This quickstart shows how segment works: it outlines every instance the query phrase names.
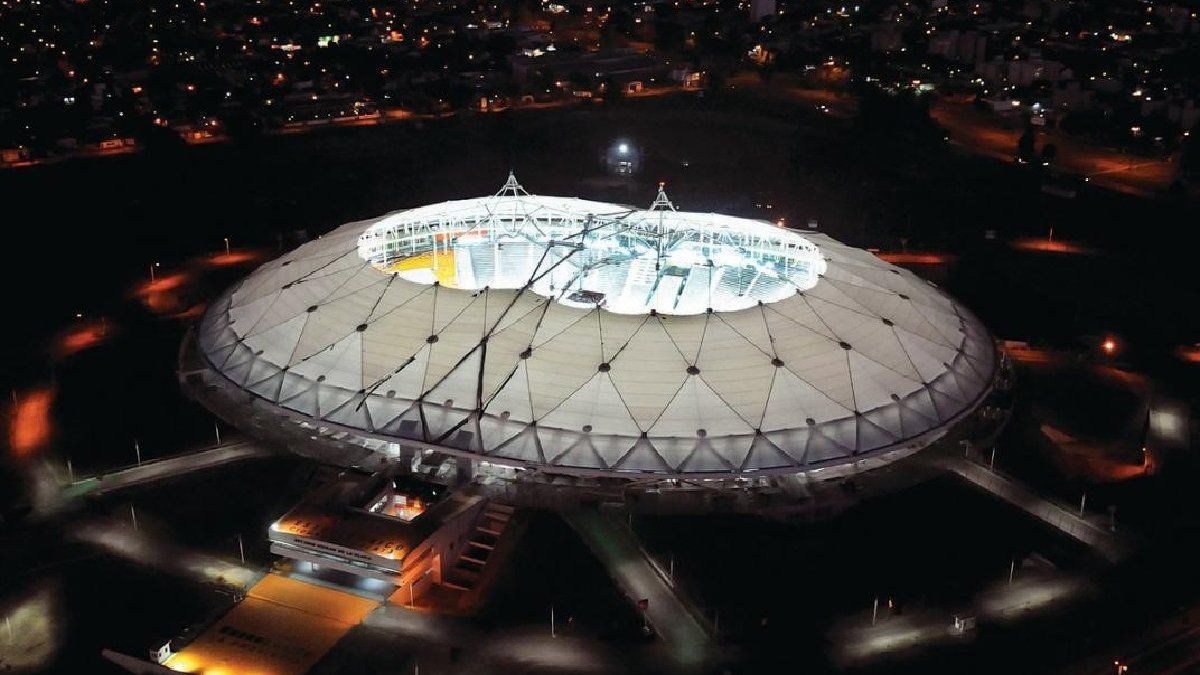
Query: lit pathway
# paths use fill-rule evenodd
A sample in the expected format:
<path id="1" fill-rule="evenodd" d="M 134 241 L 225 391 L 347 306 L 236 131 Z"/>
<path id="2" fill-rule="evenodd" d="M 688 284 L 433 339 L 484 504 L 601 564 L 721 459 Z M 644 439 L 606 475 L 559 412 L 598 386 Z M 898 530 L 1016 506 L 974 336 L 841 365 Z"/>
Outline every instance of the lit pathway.
<path id="1" fill-rule="evenodd" d="M 137 465 L 74 482 L 65 488 L 66 496 L 98 496 L 132 487 L 151 483 L 176 476 L 244 460 L 269 456 L 273 452 L 260 444 L 244 441 L 219 446 L 208 450 L 166 458 L 147 461 Z"/>
<path id="2" fill-rule="evenodd" d="M 594 639 L 564 636 L 552 637 L 546 629 L 528 627 L 486 630 L 465 619 L 405 608 L 386 603 L 365 617 L 362 626 L 379 631 L 388 646 L 404 645 L 412 651 L 414 665 L 419 662 L 420 671 L 435 675 L 446 673 L 530 672 L 593 673 L 619 673 L 628 670 L 630 653 L 615 653 L 611 646 Z M 449 647 L 463 650 L 454 658 L 449 658 Z"/>
<path id="3" fill-rule="evenodd" d="M 629 599 L 634 602 L 644 599 L 649 601 L 645 611 L 647 619 L 665 643 L 669 653 L 678 665 L 687 668 L 699 668 L 710 655 L 710 637 L 705 626 L 700 623 L 681 598 L 646 557 L 634 534 L 620 521 L 596 511 L 581 510 L 564 515 L 565 520 L 577 531 Z"/>
<path id="4" fill-rule="evenodd" d="M 879 611 L 873 622 L 871 609 L 845 617 L 838 621 L 830 632 L 832 661 L 837 667 L 846 668 L 862 666 L 873 667 L 892 659 L 920 650 L 952 643 L 969 643 L 978 637 L 972 622 L 966 630 L 955 630 L 955 618 L 966 618 L 996 624 L 1006 624 L 1048 611 L 1092 592 L 1094 585 L 1085 578 L 1062 574 L 1052 569 L 1031 569 L 1023 565 L 1016 569 L 1013 581 L 1000 580 L 977 594 L 969 604 L 958 604 L 956 613 L 939 607 L 919 606 L 896 616 L 885 609 Z"/>
<path id="5" fill-rule="evenodd" d="M 212 555 L 188 549 L 149 535 L 120 520 L 93 518 L 78 521 L 71 527 L 68 537 L 92 545 L 115 556 L 186 578 L 243 590 L 251 587 L 261 579 L 263 573 L 256 568 L 234 562 Z"/>

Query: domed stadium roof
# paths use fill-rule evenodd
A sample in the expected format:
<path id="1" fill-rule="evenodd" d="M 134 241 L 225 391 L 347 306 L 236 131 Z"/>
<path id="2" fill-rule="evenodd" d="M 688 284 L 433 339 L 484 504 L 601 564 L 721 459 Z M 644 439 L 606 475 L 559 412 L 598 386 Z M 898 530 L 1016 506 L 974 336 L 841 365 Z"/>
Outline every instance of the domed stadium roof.
<path id="1" fill-rule="evenodd" d="M 512 178 L 494 196 L 429 205 L 343 226 L 257 269 L 211 305 L 197 330 L 200 351 L 213 371 L 291 418 L 366 439 L 441 449 L 498 463 L 583 475 L 737 475 L 753 472 L 793 473 L 853 462 L 900 448 L 921 448 L 975 407 L 990 388 L 996 363 L 992 337 L 974 316 L 928 281 L 816 232 L 802 235 L 757 220 L 677 211 L 662 192 L 650 210 L 570 198 L 528 195 Z"/>

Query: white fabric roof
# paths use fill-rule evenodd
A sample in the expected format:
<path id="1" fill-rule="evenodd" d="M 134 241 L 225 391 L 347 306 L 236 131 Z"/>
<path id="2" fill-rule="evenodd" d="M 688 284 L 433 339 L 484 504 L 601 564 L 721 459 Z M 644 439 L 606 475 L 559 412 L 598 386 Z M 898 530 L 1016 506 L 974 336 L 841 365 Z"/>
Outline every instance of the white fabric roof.
<path id="1" fill-rule="evenodd" d="M 804 233 L 826 259 L 826 271 L 814 287 L 773 303 L 738 311 L 683 316 L 622 314 L 567 306 L 523 289 L 463 290 L 417 283 L 382 272 L 357 254 L 358 235 L 391 216 L 348 224 L 259 268 L 211 306 L 198 329 L 200 346 L 211 365 L 239 387 L 295 413 L 374 437 L 430 443 L 504 462 L 550 466 L 569 472 L 699 474 L 806 470 L 855 460 L 923 437 L 973 408 L 989 387 L 995 365 L 992 338 L 975 317 L 934 286 L 905 270 L 819 234 Z M 487 207 L 489 213 L 514 213 L 530 207 L 513 201 L 554 199 L 513 194 L 420 207 L 421 213 Z M 617 205 L 568 200 L 597 214 L 629 211 Z M 742 220 L 696 214 L 707 223 Z"/>

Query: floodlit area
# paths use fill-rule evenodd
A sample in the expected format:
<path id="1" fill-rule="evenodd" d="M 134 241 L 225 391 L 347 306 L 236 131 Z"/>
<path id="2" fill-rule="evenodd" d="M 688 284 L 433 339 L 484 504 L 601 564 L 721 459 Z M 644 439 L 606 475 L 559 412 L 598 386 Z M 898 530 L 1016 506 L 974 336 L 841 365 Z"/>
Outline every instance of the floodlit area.
<path id="1" fill-rule="evenodd" d="M 932 607 L 901 615 L 893 615 L 884 608 L 878 608 L 875 617 L 859 614 L 847 618 L 830 634 L 833 644 L 832 655 L 836 663 L 845 667 L 889 662 L 917 650 L 924 650 L 951 642 L 971 642 L 977 638 L 978 622 L 983 621 L 998 625 L 1007 624 L 1046 613 L 1094 593 L 1094 585 L 1083 577 L 1045 570 L 1035 570 L 1009 581 L 1001 581 L 981 590 L 968 604 L 961 607 L 956 614 Z"/>
<path id="2" fill-rule="evenodd" d="M 38 672 L 52 662 L 64 639 L 64 621 L 58 589 L 48 584 L 40 584 L 20 597 L 14 604 L 0 607 L 0 617 L 3 621 L 3 628 L 0 632 L 0 672 Z"/>
<path id="3" fill-rule="evenodd" d="M 762 222 L 715 214 L 678 212 L 662 190 L 649 210 L 577 199 L 528 195 L 512 178 L 496 197 L 464 200 L 410 210 L 383 219 L 366 229 L 358 239 L 358 254 L 383 272 L 396 273 L 410 281 L 467 290 L 531 288 L 535 293 L 575 308 L 601 307 L 617 314 L 645 314 L 651 311 L 677 315 L 745 309 L 760 303 L 772 303 L 814 286 L 827 266 L 817 246 L 793 232 Z"/>
<path id="4" fill-rule="evenodd" d="M 956 637 L 952 624 L 940 615 L 931 613 L 893 617 L 874 625 L 857 626 L 836 635 L 835 661 L 843 665 L 859 665 L 909 650 L 946 642 Z"/>
<path id="5" fill-rule="evenodd" d="M 265 577 L 249 591 L 248 596 L 181 651 L 165 660 L 165 666 L 180 672 L 213 675 L 220 673 L 237 673 L 267 675 L 299 675 L 306 672 L 352 627 L 360 622 L 379 603 L 352 594 L 273 574 Z"/>
<path id="6" fill-rule="evenodd" d="M 168 542 L 157 539 L 136 528 L 136 524 L 113 520 L 94 520 L 80 524 L 71 535 L 79 541 L 96 547 L 118 557 L 146 566 L 213 584 L 238 588 L 247 588 L 254 584 L 259 573 L 241 565 L 210 555 L 187 550 Z M 132 506 L 129 512 L 131 520 L 137 516 Z"/>

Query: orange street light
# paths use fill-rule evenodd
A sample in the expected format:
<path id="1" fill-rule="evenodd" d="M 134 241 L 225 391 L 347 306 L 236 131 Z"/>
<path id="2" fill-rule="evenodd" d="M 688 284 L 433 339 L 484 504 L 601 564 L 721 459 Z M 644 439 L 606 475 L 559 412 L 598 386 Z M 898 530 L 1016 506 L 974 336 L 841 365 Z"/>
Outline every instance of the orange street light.
<path id="1" fill-rule="evenodd" d="M 1117 343 L 1115 339 L 1111 337 L 1106 337 L 1101 344 L 1101 347 L 1104 353 L 1109 356 L 1113 355 L 1117 349 Z"/>

